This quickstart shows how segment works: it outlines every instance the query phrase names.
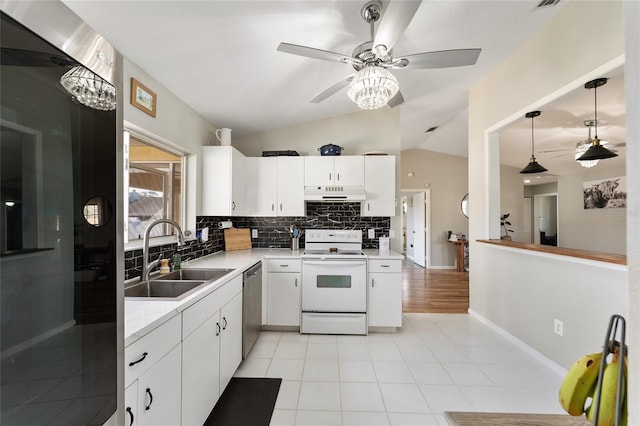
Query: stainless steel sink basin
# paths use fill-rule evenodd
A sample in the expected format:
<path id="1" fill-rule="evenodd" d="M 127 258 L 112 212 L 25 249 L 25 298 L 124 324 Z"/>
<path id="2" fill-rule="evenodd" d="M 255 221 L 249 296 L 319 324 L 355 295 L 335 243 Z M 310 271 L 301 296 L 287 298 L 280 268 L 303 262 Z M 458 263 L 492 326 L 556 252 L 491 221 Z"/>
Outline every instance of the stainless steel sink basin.
<path id="1" fill-rule="evenodd" d="M 164 275 L 160 275 L 153 278 L 155 280 L 193 280 L 214 281 L 234 270 L 232 269 L 181 269 Z"/>
<path id="2" fill-rule="evenodd" d="M 125 298 L 141 298 L 149 300 L 180 300 L 184 298 L 210 283 L 235 270 L 231 269 L 215 268 L 217 269 L 183 269 L 166 274 L 156 276 L 149 280 L 140 282 L 125 288 Z"/>
<path id="3" fill-rule="evenodd" d="M 132 298 L 159 298 L 179 300 L 186 296 L 205 284 L 205 281 L 168 280 L 151 280 L 138 283 L 125 289 L 125 297 Z"/>

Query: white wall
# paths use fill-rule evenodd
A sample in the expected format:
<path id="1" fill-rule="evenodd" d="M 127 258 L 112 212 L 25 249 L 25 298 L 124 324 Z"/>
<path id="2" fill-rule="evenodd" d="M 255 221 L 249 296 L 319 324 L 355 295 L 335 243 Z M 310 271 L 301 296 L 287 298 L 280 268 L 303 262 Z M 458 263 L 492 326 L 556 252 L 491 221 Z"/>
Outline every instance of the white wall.
<path id="1" fill-rule="evenodd" d="M 554 255 L 541 256 L 525 250 L 508 249 L 476 242 L 478 238 L 499 238 L 500 187 L 500 177 L 495 165 L 499 162 L 499 131 L 529 111 L 544 108 L 545 104 L 620 66 L 623 62 L 622 3 L 615 1 L 594 1 L 590 2 L 570 2 L 537 34 L 531 38 L 470 91 L 469 102 L 469 183 L 472 214 L 470 220 L 471 245 L 470 250 L 470 308 L 565 368 L 587 351 L 599 351 L 610 313 L 628 314 L 628 294 L 627 267 L 617 268 L 605 263 L 578 264 L 573 258 Z M 558 339 L 553 332 L 553 318 L 564 320 L 565 337 Z"/>
<path id="2" fill-rule="evenodd" d="M 402 150 L 402 158 L 401 185 L 402 189 L 431 188 L 431 264 L 433 268 L 454 267 L 456 257 L 456 246 L 447 241 L 447 231 L 468 235 L 468 219 L 462 214 L 461 207 L 462 198 L 468 193 L 468 163 L 467 158 L 418 149 Z M 408 176 L 409 172 L 413 172 L 413 177 Z M 469 214 L 475 214 L 472 210 Z"/>
<path id="3" fill-rule="evenodd" d="M 500 166 L 500 211 L 497 219 L 504 214 L 509 213 L 510 215 L 507 219 L 511 224 L 508 228 L 514 231 L 509 233 L 513 241 L 525 242 L 525 234 L 523 228 L 524 224 L 522 199 L 524 195 L 524 189 L 522 183 L 522 179 L 519 173 L 520 169 L 507 166 Z M 501 229 L 501 235 L 504 235 L 504 231 Z"/>

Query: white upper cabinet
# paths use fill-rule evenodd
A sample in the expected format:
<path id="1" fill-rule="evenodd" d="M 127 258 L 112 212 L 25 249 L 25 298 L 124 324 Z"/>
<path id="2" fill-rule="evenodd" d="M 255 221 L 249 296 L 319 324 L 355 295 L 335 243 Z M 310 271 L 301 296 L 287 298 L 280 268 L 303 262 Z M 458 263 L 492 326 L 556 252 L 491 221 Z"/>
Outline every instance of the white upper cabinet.
<path id="1" fill-rule="evenodd" d="M 362 204 L 361 216 L 396 216 L 396 199 L 395 168 L 396 156 L 364 156 L 364 168 L 366 200 Z"/>
<path id="2" fill-rule="evenodd" d="M 305 161 L 305 186 L 364 186 L 364 156 L 310 156 L 304 157 Z"/>
<path id="3" fill-rule="evenodd" d="M 279 157 L 253 157 L 247 158 L 247 169 L 249 180 L 248 190 L 250 191 L 251 205 L 250 211 L 253 216 L 305 216 L 304 193 L 304 158 L 293 156 L 281 156 Z"/>
<path id="4" fill-rule="evenodd" d="M 249 214 L 248 197 L 245 185 L 246 181 L 246 157 L 232 146 L 207 146 L 202 148 L 202 216 L 240 216 Z"/>

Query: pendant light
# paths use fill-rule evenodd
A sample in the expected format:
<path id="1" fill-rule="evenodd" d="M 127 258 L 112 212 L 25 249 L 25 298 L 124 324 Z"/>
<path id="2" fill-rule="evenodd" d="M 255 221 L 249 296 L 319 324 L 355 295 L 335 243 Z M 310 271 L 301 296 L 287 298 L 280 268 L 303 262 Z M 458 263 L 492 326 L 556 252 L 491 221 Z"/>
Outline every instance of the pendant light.
<path id="1" fill-rule="evenodd" d="M 534 111 L 526 113 L 525 117 L 531 119 L 531 130 L 532 134 L 531 139 L 532 151 L 530 161 L 528 165 L 519 172 L 522 174 L 530 174 L 546 172 L 548 170 L 540 165 L 536 160 L 534 153 L 534 128 L 533 119 L 542 113 L 539 111 Z"/>
<path id="2" fill-rule="evenodd" d="M 586 83 L 584 87 L 587 89 L 594 89 L 594 126 L 595 136 L 589 149 L 581 156 L 576 160 L 581 161 L 606 159 L 616 157 L 617 155 L 600 144 L 597 132 L 597 126 L 598 122 L 597 117 L 597 88 L 607 83 L 607 78 L 599 78 Z"/>

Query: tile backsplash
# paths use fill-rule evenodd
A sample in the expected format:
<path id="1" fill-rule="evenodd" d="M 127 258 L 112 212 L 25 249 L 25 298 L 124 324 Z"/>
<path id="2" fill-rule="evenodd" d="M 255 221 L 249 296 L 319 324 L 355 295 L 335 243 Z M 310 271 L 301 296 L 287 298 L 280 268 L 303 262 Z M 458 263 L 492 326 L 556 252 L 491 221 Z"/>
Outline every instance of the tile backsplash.
<path id="1" fill-rule="evenodd" d="M 203 242 L 194 240 L 189 242 L 178 251 L 181 255 L 182 261 L 192 260 L 213 253 L 224 250 L 224 231 L 218 229 L 218 222 L 230 220 L 235 228 L 250 228 L 258 231 L 258 238 L 252 238 L 252 248 L 291 248 L 291 239 L 289 233 L 290 226 L 296 224 L 301 230 L 312 229 L 358 229 L 363 231 L 363 248 L 378 248 L 378 237 L 389 235 L 390 223 L 390 217 L 361 217 L 360 212 L 360 202 L 307 202 L 307 215 L 303 217 L 231 217 L 203 216 L 197 217 L 197 228 L 201 229 L 205 227 L 209 227 L 209 241 Z M 130 279 L 140 275 L 142 260 L 142 249 L 125 252 L 125 279 Z M 177 250 L 175 244 L 150 248 L 150 258 L 155 259 L 161 252 L 164 258 L 168 258 Z M 367 239 L 367 229 L 375 229 L 375 239 Z M 300 248 L 304 247 L 304 232 L 300 240 Z"/>

